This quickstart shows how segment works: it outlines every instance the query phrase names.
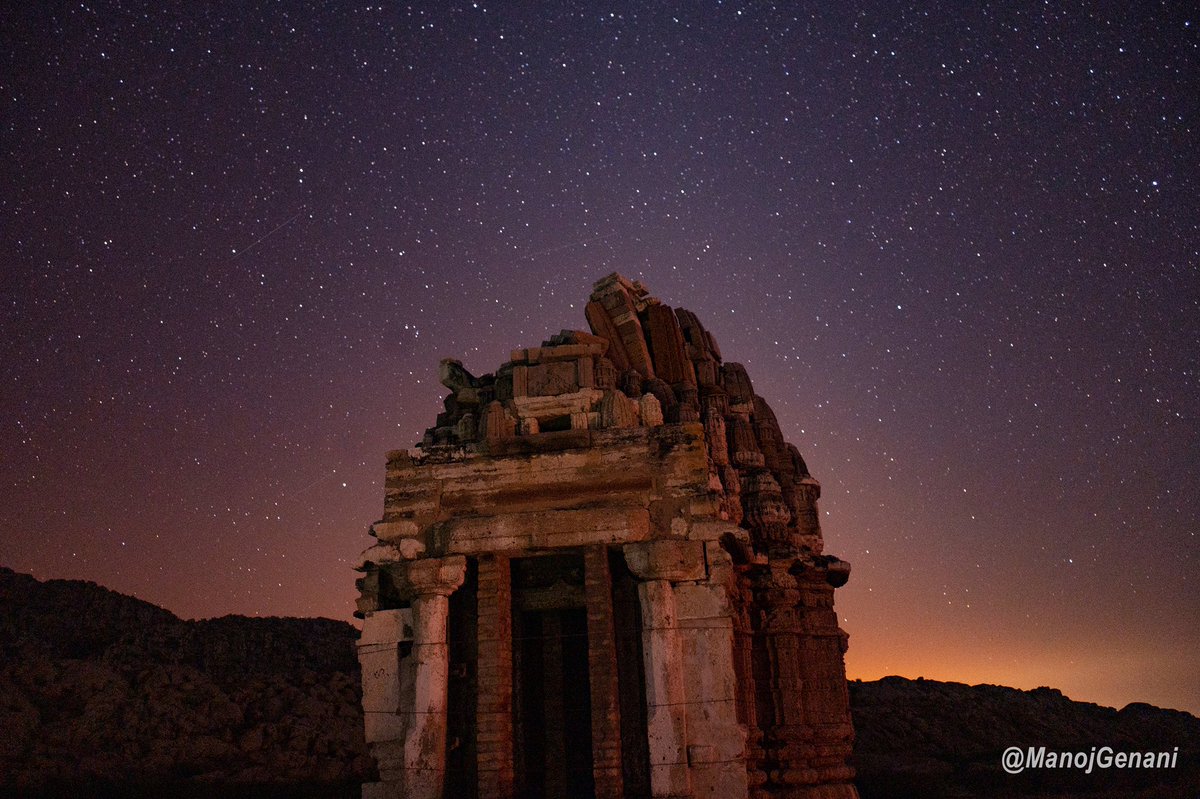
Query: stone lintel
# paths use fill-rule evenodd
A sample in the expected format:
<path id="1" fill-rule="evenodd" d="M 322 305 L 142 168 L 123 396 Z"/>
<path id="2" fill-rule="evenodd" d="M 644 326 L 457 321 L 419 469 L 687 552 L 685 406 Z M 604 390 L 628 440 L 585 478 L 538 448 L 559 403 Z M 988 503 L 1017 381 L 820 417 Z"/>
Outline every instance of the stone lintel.
<path id="1" fill-rule="evenodd" d="M 645 427 L 619 431 L 563 431 L 503 442 L 507 453 L 484 459 L 427 466 L 426 475 L 438 484 L 436 517 L 422 516 L 420 520 L 445 522 L 459 516 L 495 516 L 507 513 L 555 509 L 570 510 L 584 507 L 646 505 L 657 496 L 688 498 L 680 507 L 694 516 L 699 512 L 712 514 L 712 504 L 702 490 L 684 479 L 682 475 L 703 475 L 706 469 L 702 443 L 679 447 L 664 445 Z M 580 440 L 604 440 L 592 447 L 570 446 Z M 670 492 L 662 487 L 667 483 L 682 485 L 680 489 Z"/>
<path id="2" fill-rule="evenodd" d="M 645 508 L 634 506 L 514 513 L 491 517 L 459 517 L 439 524 L 436 533 L 439 541 L 445 541 L 445 551 L 467 554 L 501 551 L 582 546 L 640 541 L 650 537 L 650 517 Z"/>
<path id="3" fill-rule="evenodd" d="M 599 339 L 593 342 L 552 345 L 535 348 L 523 348 L 512 350 L 510 354 L 510 361 L 515 364 L 533 364 L 576 359 L 595 356 L 602 356 L 608 348 L 606 341 Z"/>
<path id="4" fill-rule="evenodd" d="M 519 418 L 532 417 L 543 421 L 577 412 L 588 412 L 603 395 L 603 391 L 592 388 L 586 388 L 576 392 L 547 396 L 521 396 L 513 398 L 512 403 Z"/>
<path id="5" fill-rule="evenodd" d="M 441 490 L 456 490 L 458 481 L 478 479 L 518 468 L 506 464 L 505 459 L 544 454 L 561 457 L 571 450 L 578 450 L 593 462 L 600 461 L 610 464 L 617 460 L 643 468 L 653 468 L 662 472 L 661 481 L 663 489 L 676 489 L 678 493 L 695 493 L 698 486 L 704 486 L 707 472 L 703 425 L 695 423 L 612 429 L 579 429 L 540 433 L 536 436 L 516 437 L 489 446 L 488 451 L 459 448 L 449 457 L 417 450 L 417 459 L 390 463 L 387 475 L 388 508 L 393 512 L 387 521 L 394 521 L 397 514 L 409 519 L 436 506 Z M 562 395 L 555 397 L 535 397 L 519 404 L 523 418 L 552 418 L 557 414 L 548 410 L 561 405 L 560 400 L 577 395 Z M 524 468 L 525 477 L 539 480 L 539 472 L 550 472 L 541 480 L 554 479 L 562 464 L 545 463 L 533 464 L 540 468 Z M 590 411 L 584 410 L 569 413 L 573 419 L 578 415 L 580 428 Z M 598 399 L 604 392 L 588 388 L 585 393 Z"/>
<path id="6" fill-rule="evenodd" d="M 479 446 L 477 442 L 458 445 L 437 445 L 427 448 L 421 445 L 407 450 L 393 450 L 388 453 L 387 476 L 403 479 L 410 479 L 421 476 L 420 470 L 429 464 L 470 459 L 478 454 Z"/>

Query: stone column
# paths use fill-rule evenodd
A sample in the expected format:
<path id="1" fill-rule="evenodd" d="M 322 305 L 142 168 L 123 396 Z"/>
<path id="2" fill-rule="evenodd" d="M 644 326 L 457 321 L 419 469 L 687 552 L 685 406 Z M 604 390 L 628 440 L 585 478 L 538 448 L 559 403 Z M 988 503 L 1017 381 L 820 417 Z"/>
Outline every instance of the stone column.
<path id="1" fill-rule="evenodd" d="M 678 634 L 674 592 L 668 580 L 646 580 L 639 585 L 639 599 L 642 607 L 644 656 L 646 675 L 647 722 L 651 769 L 651 788 L 653 797 L 673 797 L 690 795 L 690 787 L 686 756 L 686 715 L 681 648 Z"/>
<path id="2" fill-rule="evenodd" d="M 650 757 L 652 797 L 683 797 L 692 795 L 687 754 L 687 695 L 675 593 L 671 582 L 700 579 L 705 576 L 703 545 L 700 541 L 660 540 L 626 545 L 624 549 L 626 560 L 633 574 L 640 579 L 639 590 L 643 627 L 643 649 L 646 677 L 647 729 Z"/>
<path id="3" fill-rule="evenodd" d="M 799 638 L 799 656 L 804 675 L 803 696 L 805 721 L 811 731 L 812 753 L 809 765 L 816 772 L 820 788 L 801 795 L 806 799 L 815 795 L 840 799 L 858 799 L 853 784 L 855 773 L 849 763 L 852 756 L 854 738 L 844 664 L 847 635 L 839 628 L 833 606 L 834 586 L 843 584 L 848 574 L 848 565 L 836 560 L 831 568 L 824 564 L 812 564 L 796 577 L 800 598 L 799 611 L 803 614 L 805 634 Z M 840 573 L 837 567 L 845 567 L 847 574 Z"/>
<path id="4" fill-rule="evenodd" d="M 366 611 L 357 649 L 361 673 L 365 740 L 372 744 L 398 740 L 403 737 L 405 718 L 399 713 L 404 700 L 401 672 L 401 647 L 413 639 L 411 608 Z"/>
<path id="5" fill-rule="evenodd" d="M 449 653 L 447 640 L 450 594 L 460 586 L 465 578 L 466 560 L 462 555 L 436 559 L 415 560 L 408 564 L 407 581 L 416 596 L 412 601 L 413 641 L 411 657 L 413 661 L 411 703 L 400 712 L 408 714 L 404 732 L 399 796 L 409 799 L 442 799 L 446 748 Z"/>
<path id="6" fill-rule="evenodd" d="M 757 634 L 762 637 L 764 662 L 759 665 L 769 676 L 768 685 L 773 718 L 761 719 L 766 747 L 774 762 L 769 777 L 769 795 L 794 799 L 857 799 L 853 770 L 847 763 L 852 751 L 853 739 L 841 646 L 844 642 L 833 612 L 833 582 L 840 577 L 823 562 L 834 559 L 821 557 L 816 561 L 774 560 L 754 577 L 755 602 L 760 612 Z"/>
<path id="7" fill-rule="evenodd" d="M 734 635 L 733 612 L 727 591 L 733 567 L 729 554 L 715 541 L 706 543 L 708 580 L 680 583 L 673 586 L 684 660 L 687 667 L 687 708 L 688 760 L 693 794 L 698 799 L 718 799 L 747 796 L 749 791 L 746 763 L 746 729 L 737 718 L 738 680 L 734 663 Z"/>

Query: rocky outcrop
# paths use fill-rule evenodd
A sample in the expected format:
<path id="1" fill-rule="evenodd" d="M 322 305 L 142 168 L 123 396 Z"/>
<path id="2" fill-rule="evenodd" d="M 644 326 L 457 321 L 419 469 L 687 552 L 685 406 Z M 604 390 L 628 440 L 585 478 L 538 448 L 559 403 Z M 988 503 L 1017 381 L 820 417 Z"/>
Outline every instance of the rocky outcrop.
<path id="1" fill-rule="evenodd" d="M 1058 690 L 1043 688 L 1027 691 L 992 685 L 975 685 L 889 677 L 873 682 L 852 681 L 849 685 L 856 735 L 855 758 L 862 799 L 935 799 L 954 797 L 1088 797 L 1092 799 L 1183 799 L 1200 795 L 1200 720 L 1188 713 L 1137 703 L 1118 710 L 1068 699 Z M 1178 764 L 1172 769 L 1093 770 L 1090 775 L 1076 769 L 1041 769 L 1010 776 L 1001 769 L 1001 755 L 1007 747 L 1044 746 L 1049 750 L 1084 752 L 1103 745 L 1124 752 L 1170 751 L 1179 746 Z"/>
<path id="2" fill-rule="evenodd" d="M 58 795 L 119 785 L 121 796 L 139 789 L 149 795 L 169 790 L 172 795 L 228 795 L 240 789 L 246 794 L 295 793 L 302 786 L 307 795 L 356 795 L 358 783 L 372 775 L 363 740 L 358 668 L 353 648 L 357 633 L 351 625 L 326 619 L 250 618 L 233 616 L 202 621 L 184 621 L 153 605 L 82 581 L 41 581 L 0 567 L 0 793 L 23 796 Z"/>

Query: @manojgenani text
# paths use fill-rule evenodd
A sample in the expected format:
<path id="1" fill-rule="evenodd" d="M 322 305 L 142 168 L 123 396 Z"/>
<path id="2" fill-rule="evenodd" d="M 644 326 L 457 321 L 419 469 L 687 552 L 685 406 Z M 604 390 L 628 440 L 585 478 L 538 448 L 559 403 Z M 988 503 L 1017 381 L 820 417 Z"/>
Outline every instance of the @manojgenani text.
<path id="1" fill-rule="evenodd" d="M 1170 751 L 1142 752 L 1117 751 L 1108 746 L 1092 747 L 1087 751 L 1063 751 L 1048 749 L 1044 746 L 1011 746 L 1002 753 L 1001 762 L 1004 771 L 1010 774 L 1018 774 L 1026 770 L 1047 769 L 1079 770 L 1088 775 L 1096 770 L 1117 769 L 1164 769 L 1176 767 L 1179 746 Z"/>

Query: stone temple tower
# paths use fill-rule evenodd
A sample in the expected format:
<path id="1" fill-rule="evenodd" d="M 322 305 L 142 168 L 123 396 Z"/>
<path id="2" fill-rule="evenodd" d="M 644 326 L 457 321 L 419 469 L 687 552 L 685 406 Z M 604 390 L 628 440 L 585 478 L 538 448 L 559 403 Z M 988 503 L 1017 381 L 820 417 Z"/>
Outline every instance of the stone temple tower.
<path id="1" fill-rule="evenodd" d="M 727 361 L 695 315 L 652 299 L 642 285 L 614 274 L 597 282 L 585 312 L 591 332 L 562 331 L 537 348 L 519 349 L 493 374 L 474 376 L 453 359 L 441 362 L 446 408 L 416 448 L 388 453 L 384 515 L 370 530 L 378 541 L 362 554 L 359 609 L 364 624 L 359 645 L 367 741 L 379 766 L 380 781 L 363 787 L 364 799 L 554 799 L 655 797 L 857 799 L 850 759 L 853 737 L 843 659 L 847 643 L 833 609 L 833 591 L 848 579 L 849 564 L 824 553 L 817 509 L 820 487 L 740 364 Z"/>

